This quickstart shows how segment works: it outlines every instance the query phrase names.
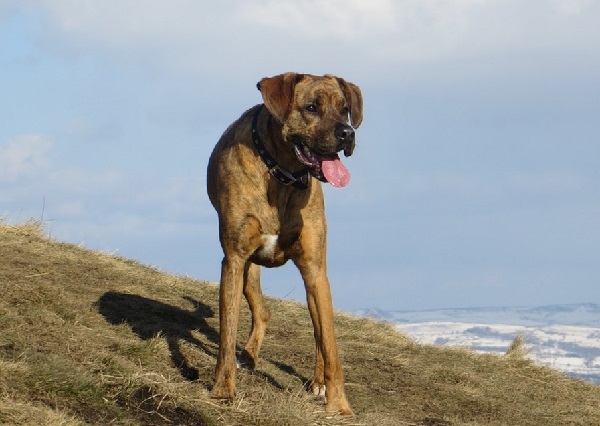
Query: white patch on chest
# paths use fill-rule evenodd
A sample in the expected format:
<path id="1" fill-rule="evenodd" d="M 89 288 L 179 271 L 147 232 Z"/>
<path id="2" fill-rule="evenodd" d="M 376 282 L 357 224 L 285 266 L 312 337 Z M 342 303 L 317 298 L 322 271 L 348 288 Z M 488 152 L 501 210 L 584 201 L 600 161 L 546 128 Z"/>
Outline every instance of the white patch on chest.
<path id="1" fill-rule="evenodd" d="M 262 245 L 258 252 L 259 255 L 264 258 L 272 258 L 274 257 L 278 239 L 278 235 L 264 234 L 262 236 Z"/>

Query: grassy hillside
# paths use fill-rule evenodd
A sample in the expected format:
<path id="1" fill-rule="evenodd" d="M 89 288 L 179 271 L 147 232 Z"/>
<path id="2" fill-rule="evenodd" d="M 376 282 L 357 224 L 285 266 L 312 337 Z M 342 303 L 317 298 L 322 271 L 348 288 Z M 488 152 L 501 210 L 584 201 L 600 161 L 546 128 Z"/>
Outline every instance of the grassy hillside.
<path id="1" fill-rule="evenodd" d="M 340 314 L 335 320 L 349 399 L 357 415 L 350 420 L 325 415 L 323 403 L 304 392 L 303 387 L 312 373 L 314 344 L 308 312 L 302 305 L 269 299 L 273 315 L 257 372 L 241 370 L 238 375 L 238 398 L 231 404 L 215 402 L 208 397 L 216 357 L 218 318 L 216 285 L 168 275 L 132 261 L 45 239 L 37 225 L 12 226 L 0 225 L 0 424 L 15 425 L 311 425 L 492 425 L 531 426 L 600 425 L 600 387 L 564 377 L 553 370 L 534 366 L 515 351 L 509 356 L 472 355 L 469 351 L 417 345 L 385 325 Z M 240 345 L 249 331 L 248 310 L 243 307 Z"/>

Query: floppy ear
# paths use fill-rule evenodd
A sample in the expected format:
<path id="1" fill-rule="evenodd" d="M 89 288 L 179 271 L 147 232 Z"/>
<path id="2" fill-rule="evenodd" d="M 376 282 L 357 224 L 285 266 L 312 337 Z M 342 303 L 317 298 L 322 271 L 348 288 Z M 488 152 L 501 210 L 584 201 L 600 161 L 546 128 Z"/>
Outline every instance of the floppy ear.
<path id="1" fill-rule="evenodd" d="M 338 83 L 342 89 L 345 97 L 349 104 L 350 111 L 351 123 L 354 128 L 358 128 L 362 122 L 363 118 L 362 109 L 363 111 L 363 101 L 361 92 L 358 86 L 348 82 L 341 78 L 337 78 Z"/>
<path id="2" fill-rule="evenodd" d="M 261 91 L 264 103 L 270 113 L 281 123 L 285 121 L 289 113 L 294 96 L 294 90 L 297 83 L 303 78 L 303 74 L 290 73 L 286 73 L 274 77 L 264 78 L 257 84 L 257 88 Z"/>

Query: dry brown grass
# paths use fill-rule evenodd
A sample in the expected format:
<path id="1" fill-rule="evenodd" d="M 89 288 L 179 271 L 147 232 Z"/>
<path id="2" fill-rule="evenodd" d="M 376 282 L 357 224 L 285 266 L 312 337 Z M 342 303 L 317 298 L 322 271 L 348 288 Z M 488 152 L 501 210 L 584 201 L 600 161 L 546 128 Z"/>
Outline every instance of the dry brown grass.
<path id="1" fill-rule="evenodd" d="M 349 420 L 325 415 L 323 403 L 302 390 L 313 369 L 313 340 L 308 313 L 303 305 L 270 299 L 273 316 L 257 371 L 241 370 L 238 375 L 238 398 L 231 404 L 220 404 L 208 398 L 217 350 L 217 287 L 213 284 L 167 275 L 129 260 L 46 239 L 39 225 L 31 223 L 21 226 L 0 225 L 0 424 L 21 425 L 81 425 L 85 424 L 144 425 L 423 425 L 492 425 L 531 426 L 600 425 L 600 387 L 566 377 L 550 369 L 538 367 L 525 360 L 518 345 L 506 356 L 476 355 L 465 350 L 440 348 L 415 344 L 388 325 L 340 314 L 336 318 L 336 327 L 347 384 L 347 392 L 357 416 Z M 249 330 L 248 311 L 244 310 L 240 342 Z"/>

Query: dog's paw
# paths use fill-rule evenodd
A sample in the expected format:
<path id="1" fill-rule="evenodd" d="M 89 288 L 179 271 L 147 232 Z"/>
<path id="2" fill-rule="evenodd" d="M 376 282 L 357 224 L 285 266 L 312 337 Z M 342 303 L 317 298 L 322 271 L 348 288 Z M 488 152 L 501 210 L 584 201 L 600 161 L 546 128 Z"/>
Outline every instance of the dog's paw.
<path id="1" fill-rule="evenodd" d="M 344 402 L 336 404 L 332 404 L 326 403 L 326 411 L 329 413 L 344 416 L 354 416 L 354 414 L 348 403 L 345 400 Z"/>
<path id="2" fill-rule="evenodd" d="M 218 400 L 227 401 L 232 401 L 235 397 L 235 391 L 231 392 L 229 389 L 221 388 L 217 388 L 215 387 L 210 393 L 210 398 Z"/>
<path id="3" fill-rule="evenodd" d="M 309 387 L 309 391 L 316 397 L 325 397 L 326 393 L 326 388 L 325 384 L 321 384 L 314 382 L 312 382 Z"/>
<path id="4" fill-rule="evenodd" d="M 353 416 L 354 414 L 348 402 L 344 391 L 343 386 L 335 386 L 335 383 L 334 386 L 330 386 L 327 390 L 328 391 L 325 398 L 326 411 L 329 413 L 334 414 L 345 416 Z"/>
<path id="5" fill-rule="evenodd" d="M 210 393 L 210 397 L 213 399 L 233 401 L 235 397 L 236 392 L 235 391 L 235 386 L 233 381 L 221 380 L 218 379 Z"/>
<path id="6" fill-rule="evenodd" d="M 255 370 L 256 368 L 257 363 L 256 359 L 245 350 L 238 356 L 237 361 L 237 367 L 238 369 L 242 368 L 250 370 Z"/>

